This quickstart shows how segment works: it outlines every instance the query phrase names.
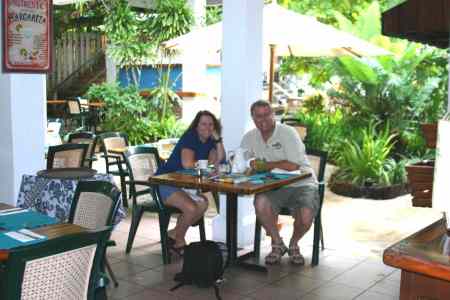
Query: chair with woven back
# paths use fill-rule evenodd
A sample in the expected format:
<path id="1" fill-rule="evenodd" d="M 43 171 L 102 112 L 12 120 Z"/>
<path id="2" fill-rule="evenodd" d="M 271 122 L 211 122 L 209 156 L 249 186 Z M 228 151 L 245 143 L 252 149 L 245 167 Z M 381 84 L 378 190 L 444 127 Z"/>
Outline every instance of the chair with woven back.
<path id="1" fill-rule="evenodd" d="M 81 100 L 77 96 L 77 98 L 66 99 L 67 109 L 67 113 L 70 119 L 76 121 L 78 124 L 79 128 L 85 130 L 86 126 L 86 123 L 89 117 L 89 112 L 82 108 L 80 101 Z"/>
<path id="2" fill-rule="evenodd" d="M 48 148 L 47 159 L 47 169 L 64 168 L 78 168 L 83 166 L 85 156 L 88 149 L 88 144 L 61 144 L 63 145 L 51 146 Z"/>
<path id="3" fill-rule="evenodd" d="M 125 181 L 129 174 L 121 154 L 111 153 L 110 150 L 119 148 L 126 149 L 128 146 L 128 135 L 124 133 L 120 132 L 106 132 L 98 135 L 98 137 L 105 161 L 106 168 L 106 172 L 115 176 L 119 176 L 121 185 L 122 199 L 124 207 L 128 207 L 128 201 L 126 185 Z"/>
<path id="4" fill-rule="evenodd" d="M 114 217 L 118 209 L 120 197 L 120 193 L 116 187 L 111 183 L 106 181 L 80 181 L 77 186 L 71 208 L 68 222 L 93 230 L 106 226 L 112 226 L 113 224 Z M 119 285 L 105 255 L 104 263 L 115 286 Z M 115 242 L 111 240 L 108 240 L 107 246 L 115 246 Z"/>
<path id="5" fill-rule="evenodd" d="M 317 214 L 314 219 L 314 230 L 313 245 L 312 260 L 311 264 L 314 266 L 319 264 L 319 243 L 321 243 L 322 249 L 324 251 L 324 244 L 321 214 L 322 207 L 324 199 L 325 189 L 325 170 L 327 161 L 328 153 L 324 151 L 312 149 L 306 149 L 306 153 L 309 161 L 314 172 L 316 174 L 319 185 L 318 184 L 319 200 L 319 208 Z M 255 233 L 254 252 L 257 258 L 260 254 L 261 232 L 261 225 L 258 220 L 256 220 L 255 229 Z M 291 214 L 288 208 L 282 208 L 279 214 L 282 215 L 291 215 Z"/>
<path id="6" fill-rule="evenodd" d="M 110 227 L 105 227 L 95 231 L 88 231 L 47 240 L 34 244 L 20 247 L 10 250 L 8 258 L 0 273 L 0 299 L 44 299 L 48 300 L 65 299 L 99 299 L 99 294 L 106 298 L 104 289 L 99 288 L 99 275 L 104 254 L 105 244 L 110 234 Z M 97 292 L 103 290 L 103 295 Z"/>
<path id="7" fill-rule="evenodd" d="M 87 150 L 83 165 L 85 167 L 92 168 L 92 163 L 96 160 L 95 155 L 96 140 L 96 136 L 94 133 L 85 131 L 83 132 L 79 132 L 71 133 L 68 138 L 68 143 L 81 144 L 87 144 L 88 146 L 88 150 Z"/>
<path id="8" fill-rule="evenodd" d="M 126 253 L 130 253 L 137 230 L 141 219 L 144 212 L 149 212 L 158 213 L 163 263 L 166 264 L 170 263 L 171 257 L 168 245 L 168 236 L 167 232 L 171 215 L 181 213 L 178 209 L 166 206 L 161 202 L 159 195 L 158 187 L 149 183 L 148 178 L 153 175 L 160 166 L 161 162 L 157 148 L 140 146 L 129 148 L 125 155 L 125 161 L 129 171 L 130 179 L 129 183 L 130 189 L 130 195 L 132 199 L 132 220 L 126 248 Z M 194 226 L 199 226 L 200 238 L 202 241 L 206 240 L 204 221 L 202 217 Z"/>
<path id="9" fill-rule="evenodd" d="M 281 121 L 281 123 L 291 126 L 297 131 L 302 141 L 305 142 L 307 135 L 308 131 L 308 127 L 305 125 L 300 123 L 299 120 L 293 117 L 283 117 Z"/>

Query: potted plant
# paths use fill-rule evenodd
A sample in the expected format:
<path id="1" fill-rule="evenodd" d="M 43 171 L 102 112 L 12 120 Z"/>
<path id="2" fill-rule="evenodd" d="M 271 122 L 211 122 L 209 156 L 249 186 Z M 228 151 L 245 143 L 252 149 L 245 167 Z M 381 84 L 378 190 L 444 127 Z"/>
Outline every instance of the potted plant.
<path id="1" fill-rule="evenodd" d="M 432 148 L 432 149 L 436 148 L 437 134 L 437 123 L 423 123 L 425 124 L 421 124 L 421 128 L 426 141 L 426 144 L 428 148 Z"/>
<path id="2" fill-rule="evenodd" d="M 413 195 L 412 202 L 413 206 L 424 207 L 431 207 L 432 203 L 433 176 L 434 176 L 434 160 L 426 160 L 411 164 L 406 166 L 408 182 L 410 186 L 412 197 Z"/>

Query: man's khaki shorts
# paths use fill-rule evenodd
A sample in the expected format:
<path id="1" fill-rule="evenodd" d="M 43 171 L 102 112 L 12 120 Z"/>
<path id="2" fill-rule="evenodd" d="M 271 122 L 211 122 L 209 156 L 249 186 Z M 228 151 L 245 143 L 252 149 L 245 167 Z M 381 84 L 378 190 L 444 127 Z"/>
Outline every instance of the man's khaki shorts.
<path id="1" fill-rule="evenodd" d="M 292 216 L 294 216 L 295 212 L 300 208 L 306 207 L 312 210 L 315 217 L 319 208 L 319 198 L 318 185 L 315 183 L 309 183 L 311 184 L 304 185 L 297 187 L 293 187 L 289 186 L 280 188 L 275 190 L 264 193 L 263 194 L 270 200 L 274 213 L 277 214 L 280 212 L 281 208 L 288 208 Z"/>

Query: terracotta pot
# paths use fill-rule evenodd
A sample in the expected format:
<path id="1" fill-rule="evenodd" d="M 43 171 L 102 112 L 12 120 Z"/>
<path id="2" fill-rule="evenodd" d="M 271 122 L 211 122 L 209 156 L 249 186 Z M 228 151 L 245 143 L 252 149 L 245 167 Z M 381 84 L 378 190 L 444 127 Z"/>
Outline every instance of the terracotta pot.
<path id="1" fill-rule="evenodd" d="M 427 123 L 425 124 L 421 124 L 421 128 L 426 141 L 427 147 L 430 148 L 436 148 L 437 134 L 437 123 Z"/>
<path id="2" fill-rule="evenodd" d="M 413 206 L 424 207 L 432 207 L 432 191 L 433 187 L 434 165 L 434 161 L 424 161 L 418 163 L 406 166 L 408 180 L 413 198 L 412 200 Z"/>

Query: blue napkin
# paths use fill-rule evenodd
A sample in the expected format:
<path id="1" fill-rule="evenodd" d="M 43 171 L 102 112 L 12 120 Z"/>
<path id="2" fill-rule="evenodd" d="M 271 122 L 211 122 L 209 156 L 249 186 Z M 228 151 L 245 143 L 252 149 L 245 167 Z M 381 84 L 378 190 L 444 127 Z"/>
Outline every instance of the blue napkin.
<path id="1" fill-rule="evenodd" d="M 17 213 L 4 215 L 0 215 L 0 229 L 4 230 L 13 231 L 25 228 L 31 229 L 43 226 L 56 224 L 60 222 L 55 218 L 50 217 L 30 210 L 25 210 Z"/>

